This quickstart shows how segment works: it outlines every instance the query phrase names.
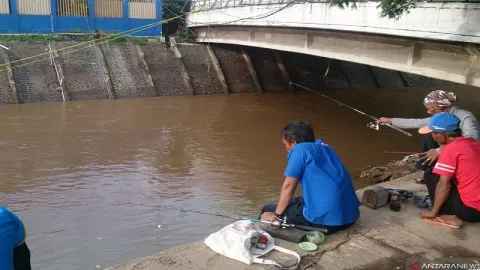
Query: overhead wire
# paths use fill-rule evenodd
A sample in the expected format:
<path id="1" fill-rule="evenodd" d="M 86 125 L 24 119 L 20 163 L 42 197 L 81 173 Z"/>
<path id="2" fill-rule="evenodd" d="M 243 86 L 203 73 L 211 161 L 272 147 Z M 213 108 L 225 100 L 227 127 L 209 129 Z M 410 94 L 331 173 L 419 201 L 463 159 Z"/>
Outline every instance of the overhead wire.
<path id="1" fill-rule="evenodd" d="M 111 36 L 115 36 L 117 35 L 124 36 L 127 34 L 135 33 L 137 29 L 146 27 L 147 30 L 150 26 L 153 27 L 159 24 L 159 23 L 163 23 L 163 20 L 161 21 L 149 24 L 132 29 L 108 36 L 99 39 L 97 40 L 102 40 L 111 38 Z M 42 53 L 35 55 L 16 60 L 8 63 L 0 64 L 0 67 L 19 62 L 24 61 L 35 58 L 45 55 L 50 54 L 50 52 L 44 52 L 46 53 Z M 87 44 L 92 42 L 94 41 L 86 41 L 59 49 L 55 50 L 55 52 L 63 51 L 72 48 Z M 166 19 L 169 20 L 171 19 Z"/>
<path id="2" fill-rule="evenodd" d="M 124 36 L 118 36 L 102 42 L 97 42 L 96 44 L 93 40 L 93 44 L 63 53 L 58 55 L 61 56 L 69 54 L 89 48 L 94 46 L 112 41 L 122 37 Z M 13 69 L 28 65 L 29 65 L 50 59 L 50 55 L 49 57 L 44 58 L 33 61 L 28 62 L 21 64 L 16 65 L 11 67 L 11 69 Z M 137 29 L 136 31 L 130 33 L 135 33 L 155 26 L 154 24 L 153 26 L 145 27 L 141 29 Z M 53 50 L 53 51 L 45 53 L 40 54 L 40 55 L 44 55 L 49 54 L 55 52 L 62 51 L 60 50 Z M 0 69 L 0 72 L 7 71 L 10 69 L 7 67 L 8 68 Z M 5 64 L 10 64 L 12 63 L 21 61 L 22 59 L 11 62 Z M 30 59 L 35 58 L 35 56 L 31 57 L 29 57 Z M 156 24 L 160 24 L 163 22 L 158 22 Z M 86 43 L 90 43 L 92 41 L 90 41 Z"/>
<path id="3" fill-rule="evenodd" d="M 193 13 L 199 12 L 201 11 L 191 11 L 185 13 L 181 15 L 176 16 L 153 23 L 145 25 L 125 31 L 110 35 L 96 40 L 92 40 L 69 46 L 59 49 L 27 57 L 6 63 L 0 65 L 0 67 L 5 66 L 24 61 L 32 59 L 37 58 L 44 55 L 49 55 L 53 52 L 58 52 L 62 51 L 83 45 L 86 45 L 90 43 L 94 43 L 75 50 L 68 51 L 65 53 L 58 55 L 64 55 L 75 52 L 92 47 L 96 45 L 105 43 L 137 32 L 145 30 L 149 28 L 157 26 L 164 23 L 172 21 L 176 19 Z M 11 67 L 11 69 L 16 68 L 50 59 L 50 55 L 49 57 L 36 60 L 21 64 L 16 65 Z M 9 70 L 9 68 L 0 69 L 0 72 Z M 101 40 L 103 42 L 97 42 Z"/>
<path id="4" fill-rule="evenodd" d="M 254 19 L 262 19 L 273 15 L 288 8 L 297 3 L 298 2 L 293 0 L 289 2 L 284 6 L 276 10 L 270 11 L 260 14 L 247 17 L 244 18 L 232 15 L 230 15 L 220 12 L 216 12 L 223 14 L 221 15 L 226 15 L 231 17 L 235 17 L 238 19 L 234 20 L 220 23 L 223 25 L 245 20 Z M 211 38 L 216 38 L 224 36 L 232 32 L 233 31 L 229 31 L 220 35 L 214 36 Z M 194 35 L 198 36 L 197 34 L 189 29 Z M 211 24 L 210 20 L 207 26 L 209 27 Z M 185 22 L 186 21 L 181 18 L 180 19 Z M 215 9 L 213 8 L 208 11 Z M 208 33 L 207 36 L 208 38 Z"/>
<path id="5" fill-rule="evenodd" d="M 39 59 L 25 63 L 16 65 L 9 68 L 0 69 L 0 72 L 4 71 L 8 71 L 10 68 L 13 69 L 51 59 L 50 57 L 51 53 L 56 52 L 64 51 L 72 48 L 93 43 L 75 50 L 68 51 L 58 55 L 64 55 L 72 53 L 95 46 L 96 45 L 106 43 L 131 34 L 145 30 L 152 27 L 181 18 L 186 15 L 204 11 L 206 11 L 202 9 L 199 10 L 186 12 L 182 15 L 178 15 L 178 14 L 171 18 L 162 20 L 154 23 L 149 24 L 125 31 L 101 38 L 96 40 L 92 40 L 69 46 L 59 49 L 27 57 L 6 63 L 0 65 L 0 67 L 5 66 L 24 61 L 32 59 L 37 58 L 44 55 L 50 55 L 46 58 Z M 243 20 L 254 19 L 258 19 L 265 18 L 272 15 L 277 13 L 289 7 L 295 3 L 295 1 L 292 1 L 285 6 L 279 9 L 274 11 L 270 11 L 265 13 L 244 18 L 240 18 L 236 20 L 223 23 L 226 24 L 231 23 Z M 227 32 L 221 36 L 228 34 Z"/>

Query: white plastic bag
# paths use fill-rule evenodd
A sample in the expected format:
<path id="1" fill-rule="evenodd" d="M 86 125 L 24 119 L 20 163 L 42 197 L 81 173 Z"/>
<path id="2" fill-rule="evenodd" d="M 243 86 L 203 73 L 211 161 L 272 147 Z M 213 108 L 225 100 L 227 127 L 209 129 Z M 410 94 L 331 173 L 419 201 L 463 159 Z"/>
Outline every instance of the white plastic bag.
<path id="1" fill-rule="evenodd" d="M 212 234 L 205 239 L 204 243 L 214 251 L 229 258 L 248 264 L 254 263 L 275 265 L 279 267 L 283 267 L 280 264 L 272 260 L 263 259 L 258 257 L 265 255 L 274 249 L 294 256 L 297 258 L 297 262 L 295 266 L 300 262 L 300 257 L 296 252 L 280 247 L 274 245 L 274 238 L 264 231 L 259 229 L 257 225 L 254 222 L 246 220 L 240 220 L 225 227 L 219 231 Z M 261 235 L 267 236 L 268 242 L 264 250 L 256 248 L 256 243 Z"/>

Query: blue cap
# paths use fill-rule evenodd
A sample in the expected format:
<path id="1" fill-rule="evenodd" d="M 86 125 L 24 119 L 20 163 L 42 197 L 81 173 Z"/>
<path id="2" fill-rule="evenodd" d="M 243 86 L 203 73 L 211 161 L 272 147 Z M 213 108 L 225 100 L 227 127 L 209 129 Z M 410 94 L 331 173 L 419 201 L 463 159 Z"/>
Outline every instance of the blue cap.
<path id="1" fill-rule="evenodd" d="M 433 115 L 430 120 L 428 124 L 428 126 L 420 128 L 419 131 L 420 134 L 427 134 L 433 132 L 446 132 L 453 131 L 459 128 L 460 119 L 456 116 L 450 113 L 438 113 L 434 115 Z"/>

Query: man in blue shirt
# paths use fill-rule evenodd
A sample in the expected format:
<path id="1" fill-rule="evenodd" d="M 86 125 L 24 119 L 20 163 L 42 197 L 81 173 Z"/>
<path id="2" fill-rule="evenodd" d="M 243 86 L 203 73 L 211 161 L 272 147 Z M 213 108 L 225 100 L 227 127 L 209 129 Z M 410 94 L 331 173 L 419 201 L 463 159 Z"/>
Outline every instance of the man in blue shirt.
<path id="1" fill-rule="evenodd" d="M 24 226 L 20 219 L 16 215 L 0 205 L 0 270 L 31 270 L 30 261 L 30 252 L 25 242 L 26 234 Z"/>
<path id="2" fill-rule="evenodd" d="M 345 229 L 353 225 L 360 216 L 359 208 L 361 204 L 357 197 L 349 174 L 334 150 L 320 139 L 315 139 L 313 128 L 309 124 L 302 122 L 294 122 L 286 126 L 281 133 L 282 141 L 288 153 L 288 162 L 285 172 L 285 179 L 281 189 L 280 198 L 278 204 L 268 204 L 262 209 L 261 220 L 272 221 L 279 217 L 287 217 L 287 223 L 315 227 L 327 228 L 329 234 Z M 301 184 L 303 196 L 292 198 L 299 182 Z"/>

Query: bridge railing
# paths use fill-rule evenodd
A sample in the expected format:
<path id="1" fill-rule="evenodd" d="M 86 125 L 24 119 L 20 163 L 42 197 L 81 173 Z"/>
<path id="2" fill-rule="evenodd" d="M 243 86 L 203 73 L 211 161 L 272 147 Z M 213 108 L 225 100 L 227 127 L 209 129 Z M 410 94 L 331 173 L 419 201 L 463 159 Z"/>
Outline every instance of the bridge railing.
<path id="1" fill-rule="evenodd" d="M 327 3 L 327 0 L 271 0 L 192 0 L 191 10 L 194 11 L 229 8 L 236 7 L 240 7 L 256 5 L 260 5 L 285 4 L 293 2 L 298 3 Z M 467 0 L 463 1 L 453 0 L 425 0 L 424 2 L 445 3 L 449 2 L 466 3 L 480 3 L 480 0 Z M 356 2 L 368 2 L 370 1 L 364 0 Z M 374 0 L 375 2 L 379 2 L 379 0 Z"/>

